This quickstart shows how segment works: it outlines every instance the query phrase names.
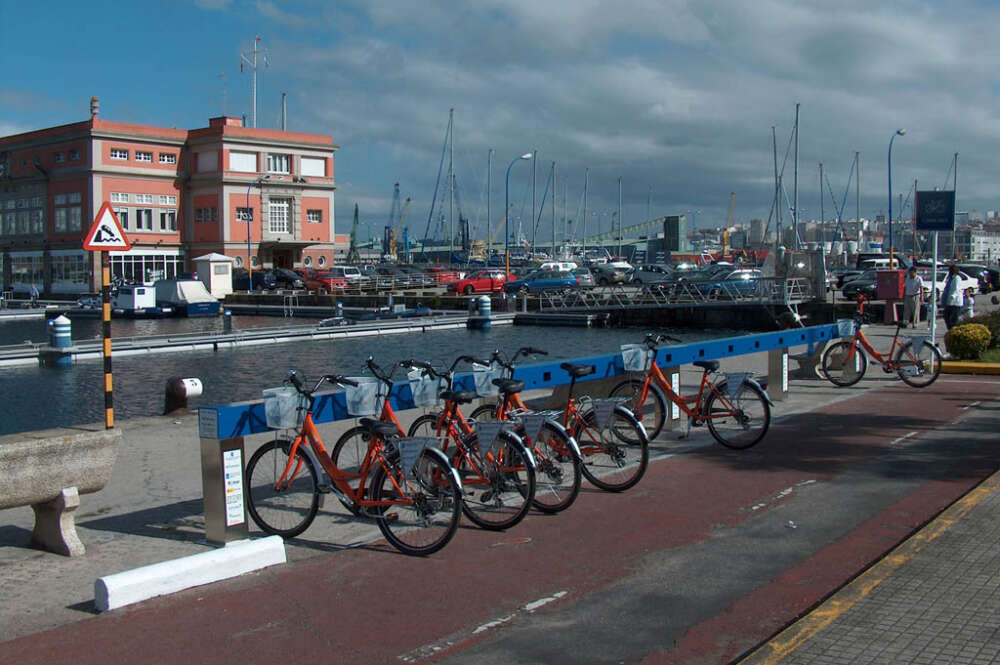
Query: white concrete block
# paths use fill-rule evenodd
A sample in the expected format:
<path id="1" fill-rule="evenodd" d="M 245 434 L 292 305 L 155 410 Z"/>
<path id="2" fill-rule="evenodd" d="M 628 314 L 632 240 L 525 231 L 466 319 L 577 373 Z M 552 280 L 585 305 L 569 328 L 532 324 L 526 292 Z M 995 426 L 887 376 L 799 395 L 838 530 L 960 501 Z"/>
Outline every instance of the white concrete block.
<path id="1" fill-rule="evenodd" d="M 277 535 L 259 539 L 234 542 L 223 548 L 146 566 L 98 578 L 95 583 L 95 605 L 99 611 L 107 611 L 158 596 L 229 578 L 269 566 L 287 562 L 283 539 Z"/>

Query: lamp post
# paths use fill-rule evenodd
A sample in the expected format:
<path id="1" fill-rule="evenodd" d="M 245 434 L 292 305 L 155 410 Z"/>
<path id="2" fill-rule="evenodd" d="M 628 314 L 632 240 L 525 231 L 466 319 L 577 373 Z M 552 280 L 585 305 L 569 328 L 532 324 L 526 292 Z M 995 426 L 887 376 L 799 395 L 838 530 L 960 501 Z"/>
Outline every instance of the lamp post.
<path id="1" fill-rule="evenodd" d="M 248 291 L 253 292 L 252 276 L 251 239 L 252 210 L 250 203 L 250 191 L 254 185 L 262 185 L 263 182 L 270 179 L 270 175 L 263 175 L 255 179 L 248 184 L 246 199 L 246 213 L 247 233 L 247 249 Z"/>
<path id="2" fill-rule="evenodd" d="M 894 140 L 897 136 L 903 136 L 907 131 L 903 128 L 899 128 L 891 137 L 888 150 L 888 220 L 889 240 L 890 268 L 894 267 L 893 221 L 892 218 L 892 179 L 891 175 L 892 155 L 892 148 Z"/>
<path id="3" fill-rule="evenodd" d="M 504 222 L 505 242 L 505 270 L 508 275 L 510 271 L 509 238 L 509 178 L 512 167 L 518 161 L 532 159 L 534 153 L 526 153 L 513 159 L 510 163 L 506 171 L 505 188 L 505 218 Z"/>

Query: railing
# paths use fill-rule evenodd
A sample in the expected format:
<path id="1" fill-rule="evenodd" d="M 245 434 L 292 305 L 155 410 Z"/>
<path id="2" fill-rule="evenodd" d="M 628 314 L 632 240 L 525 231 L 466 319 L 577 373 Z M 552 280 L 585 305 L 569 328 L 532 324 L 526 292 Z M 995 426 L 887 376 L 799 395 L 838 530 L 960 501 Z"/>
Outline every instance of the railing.
<path id="1" fill-rule="evenodd" d="M 688 364 L 697 360 L 717 359 L 798 346 L 820 344 L 841 336 L 837 323 L 797 329 L 710 340 L 660 348 L 657 352 L 656 361 L 662 367 Z M 263 401 L 247 403 L 199 407 L 199 426 L 202 437 L 225 439 L 270 431 L 265 422 Z M 569 375 L 559 366 L 565 359 L 516 367 L 515 378 L 525 381 L 525 389 L 549 388 L 569 384 Z M 317 393 L 313 413 L 314 421 L 321 423 L 354 418 L 347 413 L 344 392 Z M 626 374 L 620 353 L 572 359 L 574 363 L 593 365 L 596 371 L 591 375 L 578 379 L 578 383 Z M 402 381 L 393 387 L 389 397 L 392 407 L 398 411 L 416 408 L 408 382 Z M 470 372 L 455 375 L 455 389 L 474 390 L 474 379 Z M 642 337 L 637 331 L 636 342 Z"/>
<path id="2" fill-rule="evenodd" d="M 712 280 L 667 282 L 638 285 L 623 285 L 585 289 L 573 289 L 558 291 L 544 291 L 539 294 L 540 311 L 641 308 L 659 308 L 675 306 L 710 305 L 725 303 L 780 305 L 796 304 L 813 298 L 812 280 L 805 278 L 777 278 L 769 277 L 743 281 Z"/>

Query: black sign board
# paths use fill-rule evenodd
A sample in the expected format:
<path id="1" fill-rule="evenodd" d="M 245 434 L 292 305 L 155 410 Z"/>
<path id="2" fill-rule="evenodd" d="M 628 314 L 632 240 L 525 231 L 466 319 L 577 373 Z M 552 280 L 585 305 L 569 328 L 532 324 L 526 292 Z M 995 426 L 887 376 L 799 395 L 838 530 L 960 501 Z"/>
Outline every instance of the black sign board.
<path id="1" fill-rule="evenodd" d="M 955 209 L 955 191 L 918 191 L 916 198 L 916 217 L 915 228 L 919 231 L 954 231 Z"/>

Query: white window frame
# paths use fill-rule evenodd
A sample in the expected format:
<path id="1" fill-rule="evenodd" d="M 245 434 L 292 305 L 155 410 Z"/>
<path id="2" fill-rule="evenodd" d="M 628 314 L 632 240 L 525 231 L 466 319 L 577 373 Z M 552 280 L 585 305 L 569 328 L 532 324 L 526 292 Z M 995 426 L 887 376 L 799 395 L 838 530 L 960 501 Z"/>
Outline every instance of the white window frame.
<path id="1" fill-rule="evenodd" d="M 326 177 L 325 169 L 326 167 L 326 162 L 325 158 L 306 157 L 300 157 L 300 175 L 311 177 Z"/>
<path id="2" fill-rule="evenodd" d="M 292 155 L 283 153 L 269 153 L 267 156 L 267 170 L 269 173 L 288 174 L 291 172 Z"/>
<path id="3" fill-rule="evenodd" d="M 138 193 L 134 195 L 136 203 L 147 204 L 153 204 L 153 194 L 146 194 Z"/>
<path id="4" fill-rule="evenodd" d="M 249 173 L 257 173 L 257 164 L 258 154 L 254 152 L 236 151 L 230 151 L 229 156 L 229 170 L 234 172 Z"/>
<path id="5" fill-rule="evenodd" d="M 135 150 L 135 161 L 143 163 L 153 163 L 153 153 L 149 151 L 143 151 Z"/>
<path id="6" fill-rule="evenodd" d="M 65 153 L 62 151 L 58 151 L 54 153 L 54 159 L 55 163 L 65 163 Z"/>
<path id="7" fill-rule="evenodd" d="M 137 208 L 135 218 L 135 231 L 152 231 L 152 208 Z"/>
<path id="8" fill-rule="evenodd" d="M 268 231 L 273 234 L 287 234 L 291 232 L 291 200 L 283 198 L 271 198 L 268 204 Z"/>
<path id="9" fill-rule="evenodd" d="M 115 160 L 119 160 L 126 161 L 129 159 L 129 152 L 127 149 L 115 148 L 110 148 L 110 158 Z"/>
<path id="10" fill-rule="evenodd" d="M 308 209 L 306 213 L 306 221 L 309 223 L 316 223 L 320 224 L 323 223 L 323 217 L 321 209 Z M 313 212 L 317 218 L 312 218 L 314 217 Z"/>
<path id="11" fill-rule="evenodd" d="M 129 230 L 129 208 L 125 207 L 114 207 L 113 210 L 118 218 L 119 222 L 124 230 Z"/>
<path id="12" fill-rule="evenodd" d="M 160 232 L 177 232 L 177 214 L 176 210 L 163 208 L 165 209 L 160 209 Z"/>
<path id="13" fill-rule="evenodd" d="M 110 192 L 110 201 L 113 203 L 128 203 L 130 199 L 129 193 L 117 192 Z"/>
<path id="14" fill-rule="evenodd" d="M 177 156 L 173 153 L 159 153 L 159 164 L 169 164 L 171 165 L 176 164 L 176 160 Z"/>

